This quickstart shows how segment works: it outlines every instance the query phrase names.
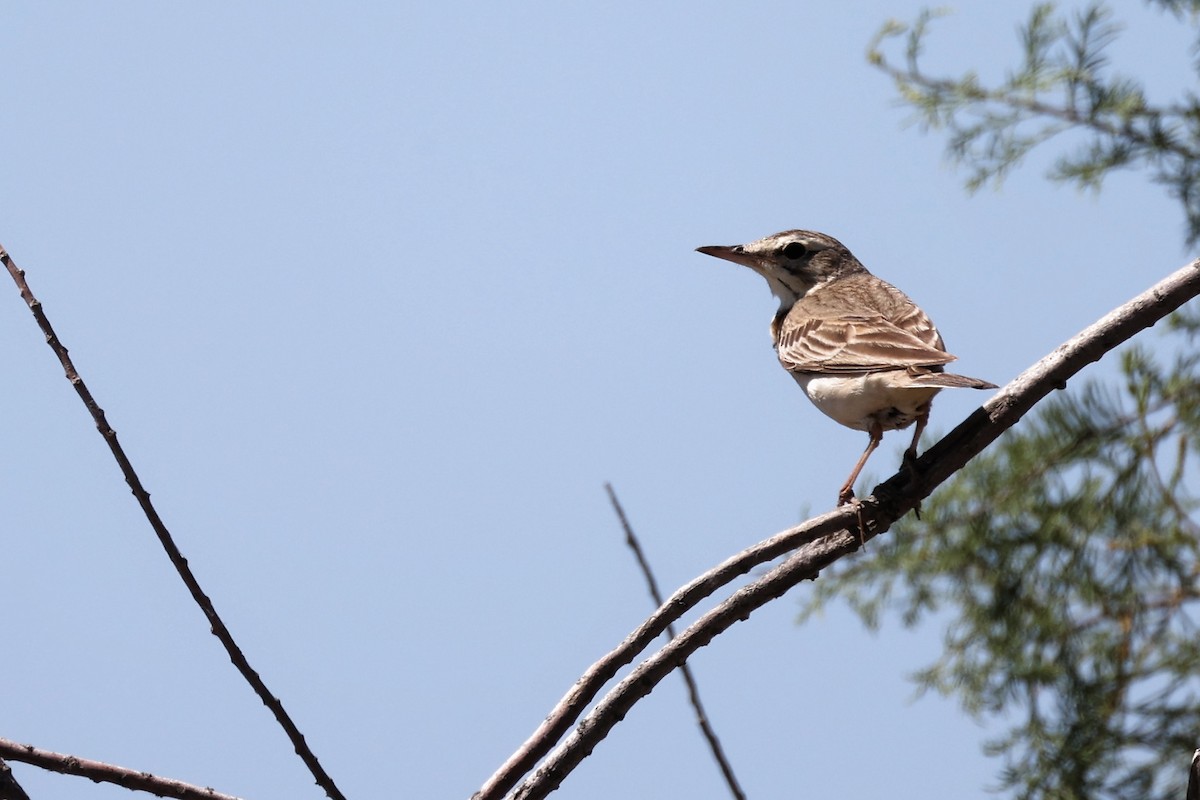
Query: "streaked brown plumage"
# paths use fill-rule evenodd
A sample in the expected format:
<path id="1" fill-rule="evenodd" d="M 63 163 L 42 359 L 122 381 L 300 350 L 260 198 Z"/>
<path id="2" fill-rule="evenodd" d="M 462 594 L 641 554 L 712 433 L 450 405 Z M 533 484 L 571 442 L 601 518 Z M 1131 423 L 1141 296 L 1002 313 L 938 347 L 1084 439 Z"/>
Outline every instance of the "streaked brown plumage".
<path id="1" fill-rule="evenodd" d="M 765 278 L 781 304 L 770 327 L 779 361 L 821 411 L 845 426 L 869 432 L 870 442 L 838 494 L 839 505 L 852 499 L 854 481 L 886 430 L 904 429 L 916 423 L 912 442 L 905 454 L 905 464 L 914 462 L 918 439 L 926 424 L 933 396 L 944 387 L 996 389 L 990 382 L 944 372 L 944 365 L 957 358 L 946 351 L 940 334 L 928 316 L 900 290 L 871 274 L 842 243 L 823 233 L 792 229 L 745 245 L 700 247 L 700 252 L 750 267 Z"/>

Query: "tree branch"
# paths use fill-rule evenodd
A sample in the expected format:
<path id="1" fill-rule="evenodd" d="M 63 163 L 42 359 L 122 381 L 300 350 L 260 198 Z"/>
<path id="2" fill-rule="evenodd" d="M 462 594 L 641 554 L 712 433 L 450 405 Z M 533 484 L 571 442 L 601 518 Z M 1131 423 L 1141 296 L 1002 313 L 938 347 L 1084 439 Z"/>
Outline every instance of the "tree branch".
<path id="1" fill-rule="evenodd" d="M 804 546 L 782 564 L 759 579 L 743 587 L 691 625 L 681 634 L 644 661 L 610 691 L 512 796 L 520 800 L 531 800 L 544 797 L 559 786 L 563 779 L 578 765 L 641 698 L 650 693 L 659 682 L 698 649 L 706 645 L 716 636 L 766 603 L 781 596 L 800 581 L 815 579 L 821 569 L 859 548 L 862 543 L 858 535 L 849 533 L 853 528 L 854 509 L 850 508 L 841 515 L 845 518 L 843 529 Z"/>
<path id="2" fill-rule="evenodd" d="M 760 564 L 770 561 L 822 535 L 843 529 L 853 513 L 848 506 L 776 535 L 735 555 L 681 587 L 619 645 L 588 668 L 529 738 L 488 780 L 474 796 L 472 800 L 497 800 L 513 787 L 554 745 L 621 667 L 631 662 L 675 621 L 709 595 Z"/>
<path id="3" fill-rule="evenodd" d="M 30 800 L 29 796 L 20 785 L 13 774 L 11 769 L 4 760 L 0 757 L 0 800 Z"/>
<path id="4" fill-rule="evenodd" d="M 200 787 L 175 780 L 156 776 L 144 771 L 136 771 L 105 763 L 39 749 L 23 744 L 0 738 L 0 757 L 35 765 L 51 771 L 88 778 L 94 782 L 112 783 L 133 790 L 149 792 L 161 797 L 177 798 L 181 800 L 239 800 L 234 796 L 220 793 L 210 788 Z"/>
<path id="5" fill-rule="evenodd" d="M 696 720 L 732 795 L 737 800 L 745 800 L 745 795 L 727 758 L 709 719 L 700 697 L 698 686 L 688 664 L 682 663 L 679 668 L 685 684 L 689 700 L 696 714 Z M 659 606 L 663 606 L 663 599 L 653 572 L 611 484 L 606 482 L 605 488 L 625 535 L 627 543 L 633 553 L 646 582 L 652 600 Z M 669 640 L 677 636 L 674 624 L 667 624 L 667 633 Z"/>
<path id="6" fill-rule="evenodd" d="M 1048 131 L 1051 136 L 1078 127 L 1082 127 L 1116 140 L 1123 139 L 1134 142 L 1150 151 L 1168 152 L 1186 161 L 1196 161 L 1197 153 L 1179 142 L 1168 140 L 1158 140 L 1128 124 L 1120 126 L 1098 114 L 1085 114 L 1073 107 L 1058 106 L 1037 99 L 1033 96 L 1019 94 L 1009 87 L 994 89 L 972 86 L 971 101 L 983 103 L 993 103 L 1064 123 L 1064 127 Z M 875 50 L 870 61 L 902 88 L 916 87 L 940 96 L 952 96 L 957 92 L 964 91 L 963 82 L 929 76 L 915 67 L 903 69 L 895 66 Z M 1154 119 L 1169 116 L 1183 117 L 1187 111 L 1178 107 L 1163 109 L 1142 109 L 1129 114 L 1130 119 Z"/>
<path id="7" fill-rule="evenodd" d="M 664 628 L 714 591 L 755 566 L 796 547 L 802 547 L 787 560 L 710 610 L 613 688 L 513 794 L 522 800 L 544 797 L 559 784 L 641 697 L 649 693 L 665 675 L 722 631 L 803 580 L 815 578 L 820 570 L 858 548 L 861 543 L 883 532 L 1010 427 L 1054 389 L 1064 388 L 1071 377 L 1140 331 L 1152 325 L 1200 293 L 1200 260 L 1196 260 L 1085 329 L 1023 372 L 918 459 L 912 472 L 902 471 L 876 487 L 869 498 L 821 516 L 775 536 L 735 556 L 680 589 L 618 647 L 590 667 L 535 732 L 474 797 L 478 800 L 497 800 L 541 759 L 617 670 L 641 652 Z"/>
<path id="8" fill-rule="evenodd" d="M 201 586 L 159 515 L 117 438 L 116 432 L 107 422 L 105 414 L 78 373 L 66 348 L 59 339 L 47 317 L 41 303 L 32 293 L 25 279 L 25 273 L 17 267 L 4 247 L 0 244 L 0 259 L 10 274 L 44 334 L 48 345 L 59 359 L 67 378 L 81 398 L 110 449 L 134 495 L 166 553 L 197 604 L 210 622 L 212 632 L 225 648 L 233 664 L 274 716 L 291 741 L 297 754 L 307 766 L 317 782 L 332 800 L 346 800 L 308 746 L 304 737 L 279 700 L 270 691 L 260 676 L 251 666 Z"/>
<path id="9" fill-rule="evenodd" d="M 1187 800 L 1200 800 L 1200 748 L 1193 753 L 1191 764 L 1188 773 L 1188 781 L 1185 798 Z"/>

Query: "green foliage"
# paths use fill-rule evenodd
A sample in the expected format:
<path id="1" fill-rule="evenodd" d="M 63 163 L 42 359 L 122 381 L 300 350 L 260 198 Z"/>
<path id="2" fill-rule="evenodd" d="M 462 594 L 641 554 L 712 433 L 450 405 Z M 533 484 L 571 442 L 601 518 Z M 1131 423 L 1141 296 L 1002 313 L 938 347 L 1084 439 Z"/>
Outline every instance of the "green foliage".
<path id="1" fill-rule="evenodd" d="M 972 463 L 926 505 L 921 521 L 905 521 L 860 559 L 817 584 L 805 616 L 835 597 L 847 601 L 869 626 L 879 626 L 883 611 L 894 608 L 909 627 L 934 614 L 951 617 L 942 657 L 914 677 L 921 688 L 955 696 L 974 717 L 994 718 L 1012 726 L 987 749 L 1006 758 L 1001 783 L 1019 798 L 1165 798 L 1182 796 L 1182 780 L 1200 728 L 1200 528 L 1192 518 L 1200 504 L 1195 473 L 1200 447 L 1200 385 L 1195 378 L 1200 356 L 1192 347 L 1165 368 L 1142 347 L 1123 353 L 1124 386 L 1116 392 L 1091 383 L 1051 402 Z M 1200 318 L 1183 316 L 1175 324 L 1194 345 Z"/>
<path id="2" fill-rule="evenodd" d="M 947 149 L 953 160 L 968 167 L 967 187 L 974 191 L 989 183 L 996 185 L 1035 148 L 1055 138 L 1063 139 L 1063 149 L 1049 174 L 1051 179 L 1098 191 L 1106 174 L 1118 168 L 1144 167 L 1181 202 L 1186 216 L 1188 244 L 1200 241 L 1200 97 L 1190 91 L 1172 105 L 1151 105 L 1140 82 L 1112 70 L 1105 51 L 1121 32 L 1107 6 L 1095 2 L 1074 15 L 1060 15 L 1052 2 L 1035 5 L 1026 24 L 1020 28 L 1021 64 L 996 86 L 986 86 L 970 71 L 957 78 L 931 77 L 919 67 L 931 24 L 942 12 L 924 12 L 912 26 L 892 21 L 883 27 L 868 50 L 868 60 L 893 78 L 902 99 L 916 110 L 918 119 L 928 129 L 945 129 L 949 134 Z M 1158 0 L 1154 4 L 1195 26 L 1200 20 L 1199 0 Z M 883 46 L 892 39 L 904 40 L 903 66 L 897 66 L 884 55 Z"/>
<path id="3" fill-rule="evenodd" d="M 922 521 L 906 520 L 859 559 L 825 575 L 801 613 L 810 615 L 834 598 L 844 600 L 872 628 L 893 612 L 909 627 L 928 619 L 948 623 L 943 656 L 914 676 L 919 688 L 956 697 L 970 714 L 1001 726 L 986 750 L 1003 758 L 1000 787 L 1020 799 L 1154 800 L 1181 797 L 1189 756 L 1200 743 L 1200 482 L 1196 477 L 1200 448 L 1200 309 L 1176 315 L 1166 338 L 1122 352 L 1120 386 L 1085 383 L 1043 405 L 926 502 Z M 1189 92 L 1172 104 L 1153 106 L 1139 82 L 1112 69 L 1106 53 L 1121 31 L 1106 5 L 1095 3 L 1069 16 L 1042 2 L 1019 30 L 1020 62 L 998 85 L 987 85 L 972 71 L 955 78 L 928 76 L 920 65 L 937 12 L 925 12 L 913 24 L 887 23 L 868 51 L 868 60 L 893 78 L 901 96 L 928 129 L 946 131 L 950 156 L 968 168 L 968 189 L 998 183 L 1034 149 L 1054 139 L 1060 151 L 1048 177 L 1097 191 L 1114 168 L 1142 168 L 1181 202 L 1189 245 L 1200 241 L 1200 95 Z M 1200 20 L 1200 0 L 1153 0 L 1150 4 L 1195 27 Z M 899 66 L 881 48 L 894 40 L 904 44 Z M 1193 54 L 1200 75 L 1200 39 Z"/>

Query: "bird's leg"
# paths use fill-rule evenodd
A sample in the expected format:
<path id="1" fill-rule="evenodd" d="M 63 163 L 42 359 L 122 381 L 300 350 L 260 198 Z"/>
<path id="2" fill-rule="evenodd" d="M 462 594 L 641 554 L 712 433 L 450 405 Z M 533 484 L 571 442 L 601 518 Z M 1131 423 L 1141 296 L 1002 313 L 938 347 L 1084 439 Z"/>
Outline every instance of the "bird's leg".
<path id="1" fill-rule="evenodd" d="M 870 442 L 854 467 L 849 477 L 839 492 L 838 499 L 838 506 L 846 504 L 854 498 L 853 485 L 863 467 L 870 456 L 879 445 L 882 438 L 882 427 L 880 423 L 874 422 L 869 429 Z"/>
<path id="2" fill-rule="evenodd" d="M 928 422 L 930 408 L 931 404 L 927 403 L 921 411 L 920 415 L 916 418 L 913 437 L 910 445 L 903 454 L 903 467 L 911 473 L 915 473 L 915 464 L 917 457 L 917 449 L 920 438 Z"/>
<path id="3" fill-rule="evenodd" d="M 931 403 L 927 403 L 921 413 L 916 419 L 913 438 L 911 443 L 904 453 L 902 464 L 902 468 L 906 473 L 910 483 L 916 479 L 916 463 L 918 442 L 927 424 Z M 919 501 L 913 508 L 916 519 L 921 520 L 921 506 Z"/>

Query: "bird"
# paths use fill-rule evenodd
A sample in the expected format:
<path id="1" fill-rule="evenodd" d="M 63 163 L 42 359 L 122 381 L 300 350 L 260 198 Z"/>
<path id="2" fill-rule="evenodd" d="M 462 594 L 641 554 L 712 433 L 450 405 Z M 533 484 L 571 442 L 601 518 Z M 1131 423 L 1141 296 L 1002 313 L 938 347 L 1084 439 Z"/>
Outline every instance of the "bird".
<path id="1" fill-rule="evenodd" d="M 914 469 L 918 442 L 927 424 L 933 397 L 943 388 L 998 389 L 988 381 L 945 372 L 943 367 L 957 358 L 947 352 L 941 335 L 927 314 L 900 290 L 872 274 L 840 241 L 824 233 L 799 229 L 780 232 L 743 245 L 698 247 L 698 252 L 748 267 L 763 277 L 780 304 L 769 329 L 779 362 L 819 411 L 848 428 L 868 432 L 869 443 L 838 493 L 838 506 L 854 501 L 853 484 L 885 432 L 914 426 L 912 442 L 904 453 L 903 466 Z"/>

